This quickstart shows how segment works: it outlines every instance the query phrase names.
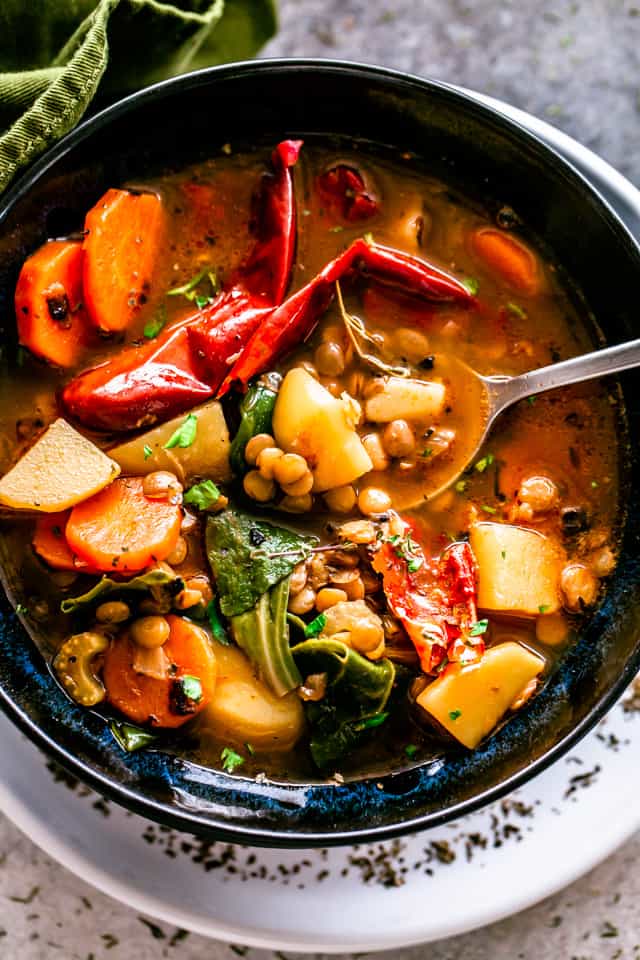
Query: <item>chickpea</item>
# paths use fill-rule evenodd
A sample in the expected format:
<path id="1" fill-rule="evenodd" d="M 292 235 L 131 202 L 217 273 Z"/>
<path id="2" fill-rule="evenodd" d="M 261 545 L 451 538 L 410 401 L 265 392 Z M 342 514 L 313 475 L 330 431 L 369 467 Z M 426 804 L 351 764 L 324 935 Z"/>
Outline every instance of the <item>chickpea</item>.
<path id="1" fill-rule="evenodd" d="M 406 420 L 400 419 L 390 421 L 385 427 L 382 436 L 382 441 L 385 450 L 388 455 L 394 458 L 398 458 L 407 457 L 413 453 L 415 448 L 415 436 L 413 430 Z"/>
<path id="2" fill-rule="evenodd" d="M 177 609 L 182 610 L 188 609 L 197 605 L 202 601 L 202 593 L 196 589 L 185 588 L 177 595 L 174 601 L 174 604 Z"/>
<path id="3" fill-rule="evenodd" d="M 333 377 L 338 376 L 343 373 L 345 366 L 345 359 L 343 350 L 339 343 L 329 340 L 320 344 L 315 351 L 314 356 L 315 365 L 321 375 Z"/>
<path id="4" fill-rule="evenodd" d="M 253 499 L 259 502 L 267 502 L 273 499 L 275 495 L 276 489 L 275 483 L 256 470 L 252 470 L 247 473 L 243 480 L 243 487 L 246 494 Z"/>
<path id="5" fill-rule="evenodd" d="M 305 586 L 307 582 L 308 574 L 306 561 L 303 561 L 294 568 L 291 575 L 289 588 L 290 596 L 292 596 L 300 592 Z"/>
<path id="6" fill-rule="evenodd" d="M 291 513 L 303 513 L 308 512 L 312 509 L 313 501 L 311 494 L 299 496 L 285 496 L 277 507 L 283 511 Z"/>
<path id="7" fill-rule="evenodd" d="M 376 540 L 377 531 L 375 525 L 370 521 L 356 520 L 342 524 L 338 532 L 339 538 L 344 541 L 347 540 L 353 543 L 366 545 L 372 543 Z"/>
<path id="8" fill-rule="evenodd" d="M 364 653 L 375 650 L 384 639 L 384 631 L 380 622 L 376 623 L 371 619 L 361 619 L 354 622 L 350 630 L 350 637 L 353 648 L 359 652 Z"/>
<path id="9" fill-rule="evenodd" d="M 183 488 L 176 475 L 168 471 L 155 471 L 146 475 L 143 481 L 143 492 L 145 496 L 151 499 L 164 499 L 169 500 L 177 498 L 182 494 Z"/>
<path id="10" fill-rule="evenodd" d="M 359 574 L 352 580 L 345 584 L 343 588 L 347 595 L 348 600 L 362 600 L 365 596 L 365 589 L 363 581 Z"/>
<path id="11" fill-rule="evenodd" d="M 615 555 L 608 546 L 603 546 L 592 554 L 589 561 L 590 567 L 594 574 L 598 577 L 604 577 L 609 575 L 615 567 L 616 561 Z"/>
<path id="12" fill-rule="evenodd" d="M 284 452 L 276 447 L 272 446 L 263 449 L 256 458 L 256 465 L 259 471 L 260 475 L 266 479 L 272 480 L 274 476 L 274 467 L 276 462 L 284 456 Z"/>
<path id="13" fill-rule="evenodd" d="M 188 551 L 187 541 L 181 535 L 176 542 L 176 544 L 173 549 L 167 557 L 167 562 L 172 565 L 179 565 L 183 563 L 186 558 Z"/>
<path id="14" fill-rule="evenodd" d="M 430 345 L 429 340 L 425 334 L 418 330 L 412 328 L 402 327 L 395 332 L 394 341 L 396 351 L 400 357 L 411 363 L 418 363 L 426 358 L 430 353 Z"/>
<path id="15" fill-rule="evenodd" d="M 309 469 L 305 458 L 296 453 L 287 453 L 276 459 L 273 464 L 273 471 L 272 476 L 282 486 L 295 483 L 309 473 Z"/>
<path id="16" fill-rule="evenodd" d="M 374 515 L 381 514 L 390 509 L 392 503 L 391 499 L 387 493 L 379 488 L 371 487 L 366 487 L 358 494 L 358 506 L 361 512 L 366 515 Z"/>
<path id="17" fill-rule="evenodd" d="M 265 433 L 261 433 L 254 436 L 247 442 L 244 454 L 245 460 L 250 466 L 255 466 L 258 457 L 262 450 L 269 448 L 275 448 L 275 441 L 271 435 Z"/>
<path id="18" fill-rule="evenodd" d="M 559 505 L 559 493 L 555 482 L 546 476 L 536 475 L 525 479 L 521 484 L 518 493 L 518 498 L 522 505 L 528 504 L 534 513 L 545 513 Z"/>
<path id="19" fill-rule="evenodd" d="M 139 646 L 144 648 L 151 649 L 163 646 L 169 638 L 170 632 L 169 622 L 163 616 L 146 616 L 133 622 L 130 629 L 130 636 L 132 641 Z"/>
<path id="20" fill-rule="evenodd" d="M 387 469 L 390 464 L 390 460 L 386 452 L 379 434 L 377 433 L 370 433 L 362 437 L 362 442 L 372 462 L 373 469 L 377 471 L 382 471 Z"/>
<path id="21" fill-rule="evenodd" d="M 315 605 L 318 611 L 322 612 L 337 603 L 346 601 L 348 598 L 347 593 L 342 589 L 331 587 L 325 587 L 318 592 Z"/>
<path id="22" fill-rule="evenodd" d="M 286 495 L 295 497 L 304 495 L 310 493 L 313 487 L 314 479 L 310 470 L 298 480 L 294 482 L 286 484 L 282 484 L 282 490 Z"/>
<path id="23" fill-rule="evenodd" d="M 290 596 L 288 604 L 288 610 L 297 615 L 302 615 L 308 613 L 315 607 L 316 597 L 316 592 L 310 587 L 306 586 L 293 596 Z"/>
<path id="24" fill-rule="evenodd" d="M 129 607 L 125 602 L 119 601 L 108 601 L 99 605 L 95 612 L 96 618 L 99 622 L 107 624 L 118 624 L 124 622 L 132 615 Z"/>
<path id="25" fill-rule="evenodd" d="M 356 494 L 354 489 L 350 484 L 327 491 L 324 495 L 324 499 L 329 510 L 339 513 L 349 513 L 354 509 L 356 502 Z"/>
<path id="26" fill-rule="evenodd" d="M 564 598 L 564 604 L 567 609 L 573 612 L 580 612 L 584 608 L 590 606 L 595 602 L 598 591 L 598 580 L 594 575 L 585 565 L 578 563 L 570 563 L 563 569 L 560 578 L 560 588 Z"/>
<path id="27" fill-rule="evenodd" d="M 207 604 L 213 599 L 213 592 L 208 577 L 204 575 L 197 575 L 192 577 L 191 577 L 185 581 L 185 589 L 200 592 L 200 598 L 202 603 Z"/>

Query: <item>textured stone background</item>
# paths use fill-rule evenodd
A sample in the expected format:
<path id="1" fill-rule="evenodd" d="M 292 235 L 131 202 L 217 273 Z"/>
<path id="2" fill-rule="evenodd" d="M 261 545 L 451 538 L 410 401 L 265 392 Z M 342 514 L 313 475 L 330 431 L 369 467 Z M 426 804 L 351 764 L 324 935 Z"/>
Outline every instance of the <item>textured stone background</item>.
<path id="1" fill-rule="evenodd" d="M 264 55 L 321 56 L 375 62 L 471 87 L 504 99 L 550 121 L 594 149 L 640 185 L 640 153 L 636 150 L 640 129 L 640 6 L 624 0 L 437 0 L 281 0 L 282 30 Z M 174 930 L 161 926 L 154 934 L 134 912 L 99 894 L 48 859 L 5 820 L 0 818 L 0 960 L 155 960 L 162 957 L 190 960 L 235 960 L 231 949 L 192 935 L 175 941 Z M 640 960 L 640 837 L 607 862 L 561 894 L 517 916 L 480 931 L 437 944 L 392 955 L 407 960 Z M 275 960 L 274 954 L 250 950 L 247 960 Z M 35 890 L 31 903 L 18 902 Z"/>

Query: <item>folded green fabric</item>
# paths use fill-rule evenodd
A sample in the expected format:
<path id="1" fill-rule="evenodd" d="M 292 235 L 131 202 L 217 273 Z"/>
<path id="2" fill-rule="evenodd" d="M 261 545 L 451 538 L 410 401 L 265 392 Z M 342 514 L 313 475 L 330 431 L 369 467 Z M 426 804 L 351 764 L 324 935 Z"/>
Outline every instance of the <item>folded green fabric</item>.
<path id="1" fill-rule="evenodd" d="M 172 3 L 148 0 L 0 0 L 0 191 L 19 171 L 78 122 L 99 90 L 100 96 L 113 97 L 188 70 L 253 56 L 276 30 L 275 0 L 176 0 Z"/>

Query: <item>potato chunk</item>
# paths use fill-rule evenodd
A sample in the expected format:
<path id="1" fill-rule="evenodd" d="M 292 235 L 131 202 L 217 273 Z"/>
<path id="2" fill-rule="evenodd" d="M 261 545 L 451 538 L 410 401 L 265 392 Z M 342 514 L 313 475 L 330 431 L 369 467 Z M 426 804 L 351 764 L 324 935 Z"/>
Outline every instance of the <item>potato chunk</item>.
<path id="1" fill-rule="evenodd" d="M 563 549 L 538 531 L 516 526 L 491 522 L 482 522 L 471 526 L 470 543 L 478 564 L 479 581 L 478 606 L 485 610 L 523 616 L 537 616 L 541 613 L 553 613 L 560 609 L 559 578 L 564 561 Z"/>
<path id="2" fill-rule="evenodd" d="M 191 411 L 197 418 L 197 427 L 195 441 L 189 447 L 175 447 L 169 450 L 164 449 L 167 442 L 184 421 L 185 413 L 135 438 L 113 448 L 108 453 L 119 463 L 125 474 L 142 475 L 159 470 L 166 470 L 176 473 L 183 483 L 195 476 L 203 476 L 223 483 L 232 479 L 229 461 L 230 443 L 228 430 L 220 402 L 210 401 Z"/>
<path id="3" fill-rule="evenodd" d="M 302 705 L 295 691 L 280 697 L 271 692 L 255 675 L 248 659 L 242 651 L 235 647 L 216 644 L 215 649 L 218 674 L 216 689 L 211 702 L 203 711 L 200 732 L 205 735 L 209 733 L 218 740 L 241 746 L 248 742 L 255 749 L 261 751 L 286 751 L 292 748 L 303 732 L 304 726 L 304 714 Z"/>
<path id="4" fill-rule="evenodd" d="M 372 462 L 355 429 L 359 409 L 354 400 L 336 398 L 302 368 L 294 368 L 287 373 L 278 394 L 273 415 L 273 433 L 278 446 L 286 452 L 301 454 L 306 459 L 313 473 L 315 491 L 320 492 L 349 484 L 372 469 Z"/>
<path id="5" fill-rule="evenodd" d="M 372 422 L 387 423 L 397 419 L 412 420 L 425 420 L 438 417 L 444 409 L 446 392 L 443 383 L 389 376 L 383 380 L 382 389 L 372 394 L 367 400 L 365 406 L 365 419 Z"/>
<path id="6" fill-rule="evenodd" d="M 57 419 L 4 477 L 0 481 L 0 503 L 15 509 L 22 509 L 46 512 L 57 512 L 70 508 L 100 491 L 119 475 L 121 467 L 94 444 L 73 428 L 63 419 Z"/>
<path id="7" fill-rule="evenodd" d="M 506 642 L 497 646 L 489 648 L 479 662 L 464 666 L 453 664 L 417 697 L 417 704 L 456 739 L 471 750 L 492 730 L 529 683 L 541 673 L 544 667 L 544 660 L 524 647 L 514 642 Z"/>

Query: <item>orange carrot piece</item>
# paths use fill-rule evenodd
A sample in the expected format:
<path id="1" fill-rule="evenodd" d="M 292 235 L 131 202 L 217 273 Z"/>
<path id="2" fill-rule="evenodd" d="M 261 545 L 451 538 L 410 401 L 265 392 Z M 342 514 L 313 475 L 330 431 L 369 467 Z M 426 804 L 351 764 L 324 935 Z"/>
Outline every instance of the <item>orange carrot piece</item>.
<path id="1" fill-rule="evenodd" d="M 214 695 L 217 673 L 216 661 L 211 642 L 204 630 L 190 621 L 171 614 L 167 619 L 170 626 L 170 636 L 162 648 L 170 666 L 165 677 L 157 678 L 138 673 L 134 669 L 135 648 L 127 632 L 121 634 L 112 641 L 104 656 L 103 679 L 109 702 L 135 724 L 149 724 L 154 727 L 174 728 L 182 725 L 206 707 Z M 181 681 L 183 677 L 195 678 L 200 682 L 201 698 L 185 702 Z"/>
<path id="2" fill-rule="evenodd" d="M 540 270 L 537 258 L 532 251 L 520 241 L 503 231 L 491 228 L 481 228 L 473 233 L 471 240 L 474 252 L 493 270 L 500 274 L 503 280 L 516 291 L 527 296 L 532 296 L 538 292 L 540 285 Z"/>
<path id="3" fill-rule="evenodd" d="M 58 366 L 69 367 L 75 366 L 90 339 L 90 325 L 83 305 L 82 272 L 84 255 L 81 241 L 49 241 L 28 258 L 22 266 L 15 292 L 15 310 L 20 343 L 36 355 Z"/>
<path id="4" fill-rule="evenodd" d="M 33 548 L 40 558 L 55 570 L 74 571 L 90 574 L 97 572 L 86 563 L 78 559 L 71 550 L 66 540 L 65 531 L 71 511 L 70 509 L 59 513 L 43 514 L 38 517 L 32 541 Z"/>
<path id="5" fill-rule="evenodd" d="M 86 234 L 83 245 L 85 253 L 83 276 L 85 303 L 90 318 L 94 325 L 103 331 L 122 331 L 129 327 L 150 295 L 154 267 L 163 238 L 165 227 L 162 202 L 156 194 L 147 193 L 135 194 L 125 190 L 109 189 L 87 215 L 85 221 Z"/>
<path id="6" fill-rule="evenodd" d="M 143 494 L 143 478 L 129 477 L 117 479 L 98 493 L 73 508 L 65 530 L 66 538 L 72 552 L 95 569 L 106 572 L 133 572 L 140 571 L 154 562 L 162 560 L 173 550 L 179 536 L 182 517 L 181 507 L 166 500 L 153 500 Z"/>

